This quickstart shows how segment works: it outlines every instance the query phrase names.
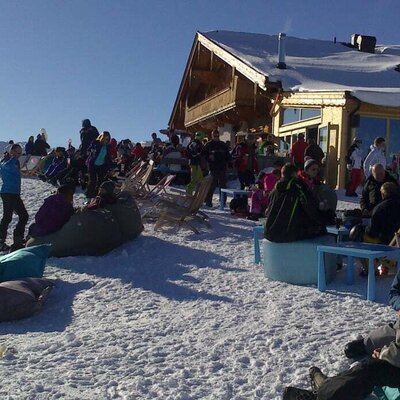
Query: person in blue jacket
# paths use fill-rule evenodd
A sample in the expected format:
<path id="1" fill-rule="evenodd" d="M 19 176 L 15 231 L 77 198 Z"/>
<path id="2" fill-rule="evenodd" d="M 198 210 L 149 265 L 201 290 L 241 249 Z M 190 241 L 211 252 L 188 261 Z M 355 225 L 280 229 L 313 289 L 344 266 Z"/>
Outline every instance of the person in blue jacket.
<path id="1" fill-rule="evenodd" d="M 57 147 L 54 152 L 54 156 L 52 161 L 51 163 L 43 174 L 39 176 L 39 180 L 40 179 L 44 181 L 50 181 L 52 184 L 51 180 L 59 173 L 67 167 L 67 160 L 65 148 L 61 147 Z"/>
<path id="2" fill-rule="evenodd" d="M 89 182 L 86 194 L 87 199 L 95 197 L 99 187 L 105 179 L 107 174 L 111 167 L 112 163 L 110 151 L 110 144 L 111 136 L 108 131 L 103 131 L 98 137 L 89 147 L 87 153 L 86 166 L 88 167 L 89 177 Z"/>
<path id="3" fill-rule="evenodd" d="M 22 149 L 20 145 L 14 144 L 11 148 L 8 155 L 3 158 L 0 163 L 0 172 L 3 183 L 0 192 L 3 205 L 3 217 L 0 223 L 0 251 L 5 251 L 9 249 L 5 242 L 6 240 L 8 227 L 12 219 L 13 213 L 17 214 L 19 218 L 18 222 L 14 230 L 13 237 L 13 244 L 10 249 L 13 251 L 23 247 L 23 244 L 25 229 L 28 219 L 28 214 L 20 195 L 21 193 L 21 178 L 19 161 L 18 160 L 22 153 Z"/>

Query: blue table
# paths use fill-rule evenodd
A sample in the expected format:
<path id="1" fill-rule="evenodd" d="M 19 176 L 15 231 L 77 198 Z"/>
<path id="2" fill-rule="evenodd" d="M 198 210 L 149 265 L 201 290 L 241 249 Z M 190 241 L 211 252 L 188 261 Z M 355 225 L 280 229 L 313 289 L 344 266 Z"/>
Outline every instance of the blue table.
<path id="1" fill-rule="evenodd" d="M 224 210 L 225 205 L 227 196 L 231 196 L 234 198 L 245 195 L 248 196 L 251 192 L 249 191 L 237 189 L 232 189 L 222 188 L 224 189 L 220 189 L 220 210 Z"/>
<path id="2" fill-rule="evenodd" d="M 331 234 L 335 235 L 337 238 L 337 243 L 343 242 L 343 240 L 344 238 L 349 236 L 350 232 L 350 229 L 346 228 L 345 226 L 341 226 L 338 228 L 334 225 L 330 225 L 326 227 L 328 233 Z"/>
<path id="3" fill-rule="evenodd" d="M 342 255 L 348 257 L 347 270 L 347 284 L 352 285 L 354 282 L 354 272 L 353 257 L 362 258 L 368 258 L 368 266 L 367 299 L 374 302 L 375 298 L 375 288 L 376 284 L 375 277 L 374 259 L 377 258 L 387 257 L 396 260 L 398 271 L 400 267 L 400 248 L 383 245 L 371 244 L 355 242 L 344 242 L 329 246 L 317 246 L 318 260 L 318 288 L 321 292 L 326 290 L 326 285 L 324 253 L 328 253 Z"/>

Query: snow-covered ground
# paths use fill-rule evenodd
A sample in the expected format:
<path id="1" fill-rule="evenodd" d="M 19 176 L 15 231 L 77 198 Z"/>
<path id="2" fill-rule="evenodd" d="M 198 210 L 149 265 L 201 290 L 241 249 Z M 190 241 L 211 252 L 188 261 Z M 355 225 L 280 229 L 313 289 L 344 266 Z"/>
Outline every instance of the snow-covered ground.
<path id="1" fill-rule="evenodd" d="M 136 240 L 117 249 L 104 257 L 74 257 L 48 260 L 45 276 L 59 281 L 41 312 L 26 320 L 0 324 L 0 347 L 14 347 L 16 354 L 9 354 L 0 360 L 1 372 L 0 398 L 5 399 L 239 399 L 280 399 L 284 387 L 291 384 L 308 387 L 307 371 L 310 365 L 320 366 L 327 374 L 333 374 L 350 365 L 342 353 L 345 343 L 394 318 L 395 314 L 386 304 L 391 277 L 380 279 L 378 286 L 378 303 L 365 301 L 366 281 L 358 276 L 355 286 L 347 287 L 342 272 L 323 294 L 314 287 L 300 287 L 264 279 L 262 267 L 253 264 L 252 221 L 234 218 L 227 211 L 209 210 L 212 230 L 195 235 L 186 230 L 154 232 L 152 224 L 146 224 L 144 233 Z M 23 179 L 23 197 L 32 217 L 52 188 L 34 179 Z M 342 202 L 340 208 L 353 206 Z M 82 195 L 77 195 L 78 203 L 83 201 Z"/>

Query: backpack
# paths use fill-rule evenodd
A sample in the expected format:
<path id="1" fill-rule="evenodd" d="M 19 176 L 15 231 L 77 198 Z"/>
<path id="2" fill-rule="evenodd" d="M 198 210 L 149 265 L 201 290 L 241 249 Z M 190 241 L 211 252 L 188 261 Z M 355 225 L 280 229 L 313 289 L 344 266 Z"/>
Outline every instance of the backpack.
<path id="1" fill-rule="evenodd" d="M 237 197 L 230 201 L 230 208 L 232 213 L 238 213 L 242 214 L 248 212 L 248 199 L 247 195 L 243 196 Z"/>

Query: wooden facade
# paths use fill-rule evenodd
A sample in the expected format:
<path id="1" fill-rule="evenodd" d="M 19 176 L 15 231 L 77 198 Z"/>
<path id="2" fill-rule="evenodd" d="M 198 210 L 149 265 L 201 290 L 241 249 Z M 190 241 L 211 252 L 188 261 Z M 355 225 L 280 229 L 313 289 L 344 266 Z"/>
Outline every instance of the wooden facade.
<path id="1" fill-rule="evenodd" d="M 357 130 L 352 121 L 357 116 L 400 119 L 400 107 L 383 107 L 361 102 L 346 91 L 284 92 L 280 82 L 270 82 L 267 76 L 259 72 L 205 36 L 197 32 L 169 122 L 170 128 L 209 132 L 217 127 L 223 135 L 223 140 L 235 141 L 235 133 L 239 131 L 270 132 L 274 134 L 278 141 L 291 144 L 299 132 L 315 139 L 325 152 L 327 161 L 325 175 L 327 183 L 333 187 L 345 188 L 347 177 L 345 155 Z M 282 117 L 287 109 L 308 110 L 319 110 L 318 115 L 285 124 Z"/>
<path id="2" fill-rule="evenodd" d="M 257 80 L 249 67 L 245 68 L 232 56 L 221 51 L 207 39 L 198 33 L 196 36 L 174 107 L 169 123 L 171 128 L 193 131 L 202 130 L 208 132 L 215 128 L 229 127 L 231 137 L 225 139 L 233 140 L 234 133 L 242 127 L 258 129 L 271 126 L 270 107 L 279 86 L 275 85 L 266 86 L 266 78 L 258 74 Z"/>

